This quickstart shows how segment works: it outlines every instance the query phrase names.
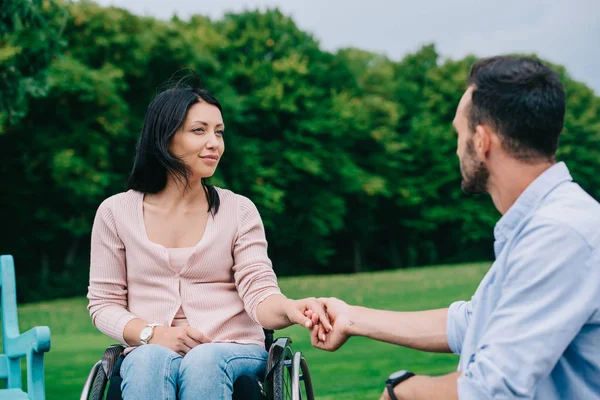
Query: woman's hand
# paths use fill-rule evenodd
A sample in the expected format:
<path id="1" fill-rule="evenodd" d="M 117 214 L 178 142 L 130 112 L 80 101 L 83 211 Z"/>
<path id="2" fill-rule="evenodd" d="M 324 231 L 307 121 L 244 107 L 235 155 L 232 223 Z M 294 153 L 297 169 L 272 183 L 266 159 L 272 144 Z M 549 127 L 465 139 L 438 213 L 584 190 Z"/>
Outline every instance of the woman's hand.
<path id="1" fill-rule="evenodd" d="M 321 327 L 321 336 L 330 331 L 332 327 L 324 308 L 321 303 L 315 298 L 308 298 L 296 300 L 289 299 L 281 294 L 273 294 L 264 299 L 257 307 L 256 314 L 257 320 L 264 328 L 276 330 L 285 328 L 293 324 L 297 324 L 309 329 L 313 328 L 316 323 Z M 309 310 L 311 311 L 310 317 L 304 314 Z"/>
<path id="2" fill-rule="evenodd" d="M 174 351 L 183 356 L 189 352 L 193 348 L 200 344 L 213 342 L 211 341 L 213 340 L 198 330 L 189 326 L 170 327 L 156 326 L 152 337 L 147 343 L 160 345 Z"/>

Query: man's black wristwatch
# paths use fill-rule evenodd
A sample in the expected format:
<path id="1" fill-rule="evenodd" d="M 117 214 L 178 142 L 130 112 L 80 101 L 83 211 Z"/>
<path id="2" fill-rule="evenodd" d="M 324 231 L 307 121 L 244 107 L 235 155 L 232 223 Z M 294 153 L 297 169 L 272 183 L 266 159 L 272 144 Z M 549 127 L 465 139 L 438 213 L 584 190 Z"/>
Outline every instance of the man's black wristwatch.
<path id="1" fill-rule="evenodd" d="M 391 374 L 386 381 L 385 385 L 389 396 L 391 400 L 399 400 L 394 393 L 394 389 L 397 385 L 415 375 L 415 374 L 409 371 L 404 370 L 400 370 Z"/>

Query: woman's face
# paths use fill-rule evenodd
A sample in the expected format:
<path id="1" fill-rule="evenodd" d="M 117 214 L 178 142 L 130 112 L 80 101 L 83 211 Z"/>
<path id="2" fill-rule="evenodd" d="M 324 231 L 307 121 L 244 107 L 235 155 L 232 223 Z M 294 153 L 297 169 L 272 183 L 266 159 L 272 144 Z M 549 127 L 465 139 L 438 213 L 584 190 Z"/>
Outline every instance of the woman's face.
<path id="1" fill-rule="evenodd" d="M 192 175 L 190 180 L 209 177 L 213 175 L 224 151 L 224 126 L 221 113 L 216 106 L 201 101 L 191 106 L 188 112 L 186 119 L 183 124 L 173 137 L 169 146 L 169 150 L 172 155 L 180 158 L 189 168 Z"/>

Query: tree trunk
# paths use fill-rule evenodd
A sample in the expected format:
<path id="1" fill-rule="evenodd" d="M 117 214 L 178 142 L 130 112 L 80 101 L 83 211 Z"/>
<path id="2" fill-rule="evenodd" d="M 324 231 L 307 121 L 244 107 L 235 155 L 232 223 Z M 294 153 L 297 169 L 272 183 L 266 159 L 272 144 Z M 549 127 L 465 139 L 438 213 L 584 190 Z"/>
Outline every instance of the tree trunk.
<path id="1" fill-rule="evenodd" d="M 43 251 L 41 257 L 41 264 L 40 279 L 41 281 L 44 285 L 48 283 L 48 279 L 50 274 L 50 265 L 48 253 L 45 251 Z"/>
<path id="2" fill-rule="evenodd" d="M 75 237 L 71 242 L 71 244 L 68 249 L 65 259 L 65 267 L 70 267 L 75 262 L 79 245 L 80 241 L 80 237 Z"/>
<path id="3" fill-rule="evenodd" d="M 393 237 L 388 238 L 389 242 L 389 246 L 390 256 L 391 267 L 395 269 L 401 268 L 402 264 L 399 253 L 398 249 L 397 242 Z"/>
<path id="4" fill-rule="evenodd" d="M 354 244 L 353 249 L 354 247 L 354 272 L 357 273 L 362 271 L 362 263 L 361 261 L 362 257 L 360 243 L 359 241 L 355 239 L 353 243 Z"/>

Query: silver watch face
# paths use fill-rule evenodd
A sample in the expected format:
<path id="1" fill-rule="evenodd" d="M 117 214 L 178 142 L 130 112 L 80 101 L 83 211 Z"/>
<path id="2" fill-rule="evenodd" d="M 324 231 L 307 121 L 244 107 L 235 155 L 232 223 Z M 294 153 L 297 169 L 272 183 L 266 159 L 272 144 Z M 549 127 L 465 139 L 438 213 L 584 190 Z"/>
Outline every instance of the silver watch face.
<path id="1" fill-rule="evenodd" d="M 407 371 L 405 370 L 402 370 L 395 372 L 390 375 L 388 379 L 392 380 L 395 379 L 396 379 L 404 375 Z"/>
<path id="2" fill-rule="evenodd" d="M 140 338 L 143 342 L 144 341 L 148 340 L 151 336 L 152 332 L 152 328 L 148 326 L 143 328 L 140 334 Z"/>

